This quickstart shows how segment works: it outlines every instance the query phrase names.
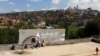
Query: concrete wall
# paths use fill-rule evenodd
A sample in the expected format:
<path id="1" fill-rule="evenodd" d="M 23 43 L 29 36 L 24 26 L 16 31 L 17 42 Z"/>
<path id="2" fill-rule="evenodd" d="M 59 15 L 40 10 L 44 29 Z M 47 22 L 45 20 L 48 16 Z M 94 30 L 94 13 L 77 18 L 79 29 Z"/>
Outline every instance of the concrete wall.
<path id="1" fill-rule="evenodd" d="M 45 40 L 43 41 L 47 43 L 50 42 L 55 42 L 64 41 L 65 39 L 65 29 L 20 29 L 19 32 L 19 44 L 23 44 L 21 43 L 27 38 L 31 36 L 35 36 L 33 37 L 37 39 L 35 40 L 39 40 L 37 41 L 41 40 Z M 28 44 L 28 43 L 27 42 L 27 44 Z"/>

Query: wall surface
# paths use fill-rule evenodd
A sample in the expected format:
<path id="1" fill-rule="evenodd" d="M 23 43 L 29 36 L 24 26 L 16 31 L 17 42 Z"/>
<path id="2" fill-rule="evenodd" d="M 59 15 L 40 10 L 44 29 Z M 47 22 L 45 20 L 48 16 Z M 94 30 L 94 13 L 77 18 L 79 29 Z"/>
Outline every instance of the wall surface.
<path id="1" fill-rule="evenodd" d="M 43 41 L 47 43 L 50 42 L 54 42 L 65 41 L 65 29 L 20 29 L 19 32 L 19 44 L 22 44 L 24 40 L 28 38 L 29 37 L 34 36 L 32 37 L 37 39 L 35 40 L 45 40 Z"/>

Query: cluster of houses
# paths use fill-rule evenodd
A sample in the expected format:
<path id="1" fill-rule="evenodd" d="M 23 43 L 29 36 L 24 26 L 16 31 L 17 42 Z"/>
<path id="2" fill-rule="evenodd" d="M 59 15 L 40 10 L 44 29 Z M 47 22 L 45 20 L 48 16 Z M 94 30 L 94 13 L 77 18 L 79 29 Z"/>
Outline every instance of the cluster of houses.
<path id="1" fill-rule="evenodd" d="M 12 22 L 12 25 L 16 25 L 15 24 L 20 22 L 20 20 L 22 20 L 26 22 L 31 22 L 34 27 L 39 28 L 43 28 L 47 26 L 47 24 L 52 24 L 56 25 L 63 22 L 64 20 L 64 22 L 68 22 L 69 21 L 71 25 L 87 25 L 85 24 L 89 21 L 87 20 L 92 20 L 96 18 L 96 17 L 99 12 L 98 10 L 94 10 L 90 8 L 84 9 L 79 9 L 79 8 L 78 4 L 76 7 L 72 8 L 70 7 L 66 9 L 55 10 L 51 10 L 47 11 L 49 10 L 40 11 L 26 12 L 20 12 L 10 13 L 4 14 L 0 14 L 0 25 L 4 25 L 8 24 Z M 52 28 L 51 25 L 50 27 Z"/>

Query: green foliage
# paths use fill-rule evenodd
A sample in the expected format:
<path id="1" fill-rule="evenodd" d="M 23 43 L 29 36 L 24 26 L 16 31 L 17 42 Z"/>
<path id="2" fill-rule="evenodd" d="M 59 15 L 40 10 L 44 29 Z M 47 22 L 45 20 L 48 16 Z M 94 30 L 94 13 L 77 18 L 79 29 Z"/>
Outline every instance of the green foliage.
<path id="1" fill-rule="evenodd" d="M 27 30 L 28 26 L 25 22 L 21 21 L 22 22 L 17 23 L 14 27 L 18 29 L 22 29 L 26 28 Z"/>
<path id="2" fill-rule="evenodd" d="M 4 29 L 0 29 L 0 44 L 8 44 L 17 43 L 18 41 L 18 33 L 19 35 L 18 30 L 14 29 L 6 28 L 2 28 Z"/>
<path id="3" fill-rule="evenodd" d="M 68 32 L 67 39 L 73 39 L 82 38 L 94 36 L 96 35 L 96 36 L 100 35 L 100 13 L 99 13 L 96 18 L 96 19 L 88 21 L 88 22 L 85 27 L 86 28 L 79 28 L 75 26 L 69 26 L 68 28 Z"/>
<path id="4" fill-rule="evenodd" d="M 86 34 L 86 36 L 97 35 L 99 34 L 99 29 L 97 24 L 99 24 L 94 21 L 90 21 L 92 22 L 88 22 L 84 30 Z"/>
<path id="5" fill-rule="evenodd" d="M 85 38 L 85 35 L 84 28 L 79 28 L 77 32 L 77 36 L 80 38 Z"/>
<path id="6" fill-rule="evenodd" d="M 69 26 L 68 28 L 68 32 L 67 39 L 74 39 L 79 38 L 77 35 L 78 27 L 76 26 Z"/>
<path id="7" fill-rule="evenodd" d="M 14 27 L 17 29 L 34 29 L 35 27 L 29 23 L 21 21 L 22 22 L 17 23 Z"/>
<path id="8" fill-rule="evenodd" d="M 98 14 L 96 19 L 92 21 L 89 21 L 86 26 L 84 30 L 85 32 L 86 37 L 87 36 L 100 35 L 100 14 Z"/>

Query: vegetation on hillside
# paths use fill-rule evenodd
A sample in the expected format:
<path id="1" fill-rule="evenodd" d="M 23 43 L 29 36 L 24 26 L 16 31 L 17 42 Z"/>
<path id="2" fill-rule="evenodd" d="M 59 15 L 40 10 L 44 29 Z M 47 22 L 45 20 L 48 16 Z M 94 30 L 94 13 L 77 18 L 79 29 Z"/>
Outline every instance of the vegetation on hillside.
<path id="1" fill-rule="evenodd" d="M 50 12 L 51 14 L 47 14 L 46 13 L 42 14 L 40 12 L 37 13 L 40 13 L 39 16 L 41 14 L 41 18 L 43 16 L 46 18 L 48 16 L 49 19 L 45 19 L 46 20 L 46 24 L 51 24 L 52 25 L 57 24 L 59 29 L 60 28 L 66 29 L 65 34 L 66 35 L 65 38 L 68 39 L 74 39 L 81 38 L 90 37 L 96 35 L 100 35 L 100 12 L 96 17 L 96 19 L 88 21 L 88 23 L 86 24 L 87 25 L 82 28 L 78 27 L 80 26 L 74 25 L 72 25 L 68 22 L 71 22 L 75 19 L 71 19 L 67 20 L 69 19 L 64 16 L 66 15 L 60 14 L 62 12 L 58 13 L 56 11 L 56 14 L 52 14 L 52 13 L 54 12 Z M 8 44 L 17 43 L 18 42 L 19 32 L 18 34 L 19 29 L 34 29 L 34 25 L 33 27 L 32 23 L 29 23 L 21 21 L 21 22 L 16 24 L 16 25 L 13 26 L 16 28 L 10 28 L 9 25 L 11 26 L 13 24 L 10 24 L 6 27 L 8 28 L 0 28 L 0 44 Z M 33 14 L 29 16 L 35 15 L 36 14 Z M 55 15 L 59 15 L 60 16 L 55 16 Z M 47 15 L 43 15 L 45 14 L 46 14 Z M 55 18 L 52 18 L 53 17 Z"/>

